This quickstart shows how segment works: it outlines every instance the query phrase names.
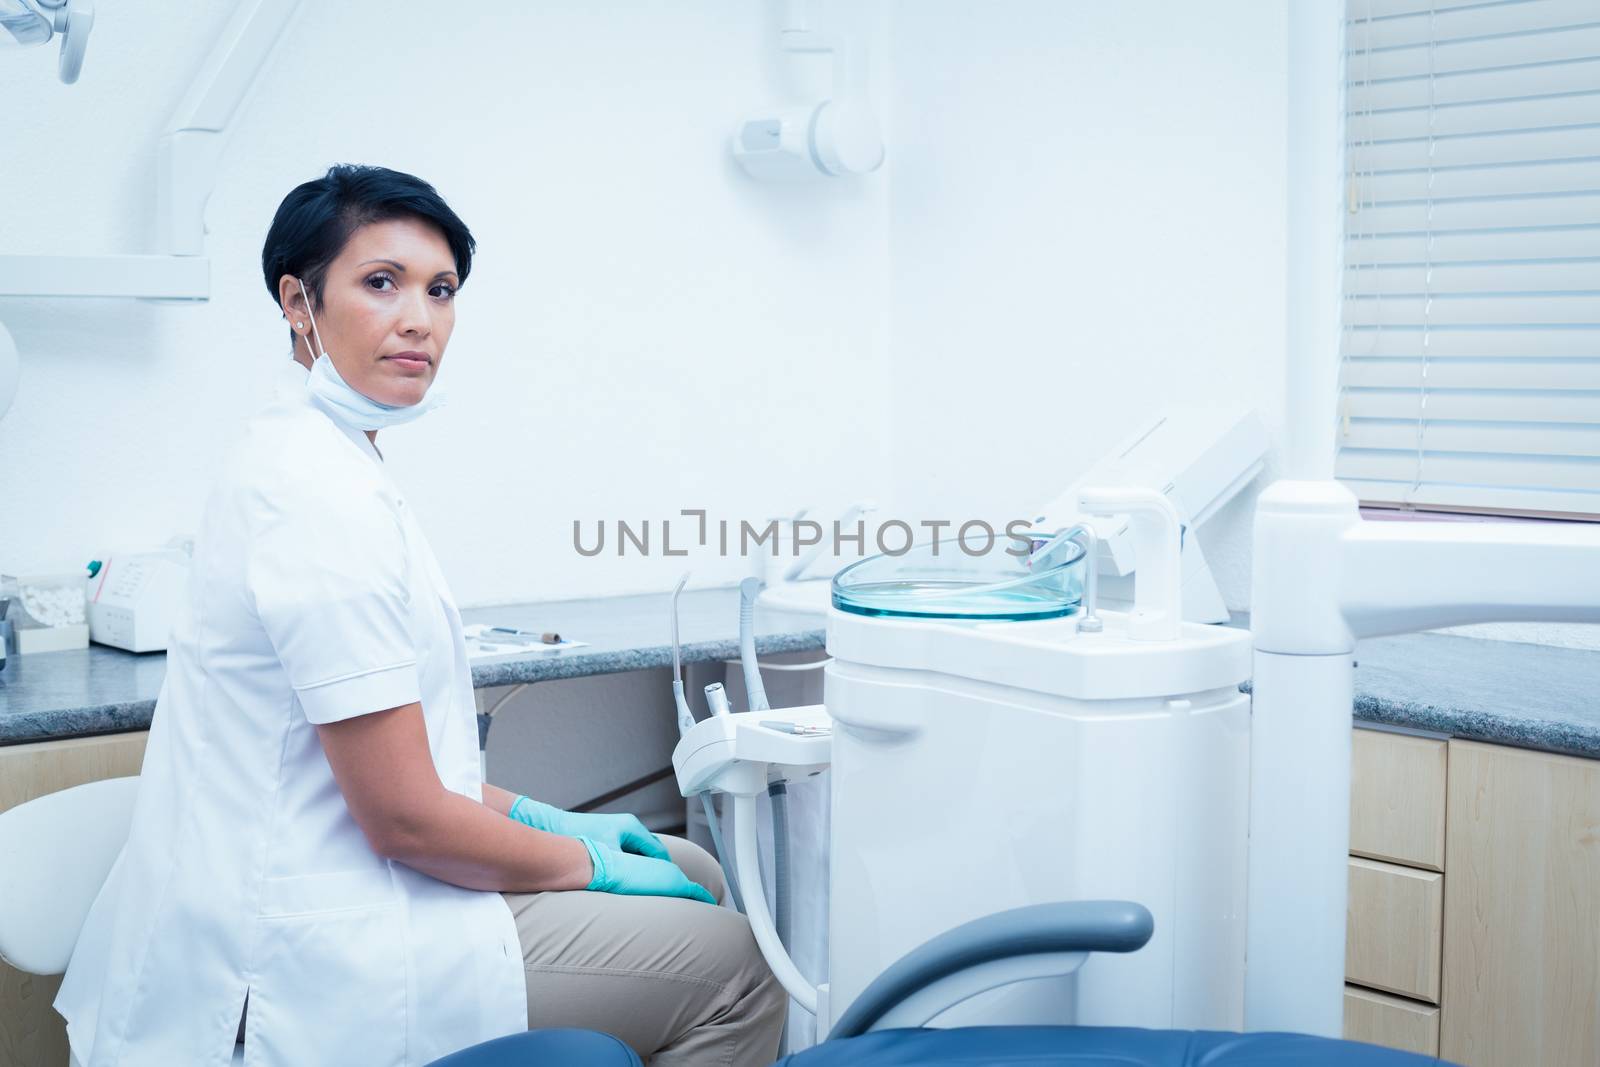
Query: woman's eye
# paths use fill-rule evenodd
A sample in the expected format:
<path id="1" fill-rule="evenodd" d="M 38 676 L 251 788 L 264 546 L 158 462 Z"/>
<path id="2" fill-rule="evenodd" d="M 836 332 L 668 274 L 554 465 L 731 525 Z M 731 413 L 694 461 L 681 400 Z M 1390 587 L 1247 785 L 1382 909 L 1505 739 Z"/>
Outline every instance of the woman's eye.
<path id="1" fill-rule="evenodd" d="M 387 291 L 398 287 L 394 277 L 386 272 L 381 272 L 368 277 L 366 281 L 376 291 Z M 457 291 L 455 287 L 447 283 L 438 283 L 430 288 L 429 291 L 436 299 L 449 300 L 453 299 Z"/>

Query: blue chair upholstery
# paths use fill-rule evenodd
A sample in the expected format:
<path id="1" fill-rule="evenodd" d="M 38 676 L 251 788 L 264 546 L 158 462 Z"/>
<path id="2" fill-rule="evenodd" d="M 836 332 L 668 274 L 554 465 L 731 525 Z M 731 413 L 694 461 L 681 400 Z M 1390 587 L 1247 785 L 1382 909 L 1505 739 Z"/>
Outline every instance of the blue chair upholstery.
<path id="1" fill-rule="evenodd" d="M 780 1060 L 774 1067 L 1021 1067 L 1418 1067 L 1440 1061 L 1373 1045 L 1285 1033 L 1249 1033 L 1072 1026 L 1000 1026 L 947 1029 L 912 1028 L 871 1030 L 908 998 L 975 967 L 995 961 L 1048 953 L 1133 952 L 1150 938 L 1154 921 L 1146 908 L 1126 901 L 1078 901 L 1026 906 L 981 918 L 947 931 L 903 957 L 877 977 L 850 1006 L 823 1044 Z M 429 1067 L 637 1067 L 639 1060 L 625 1044 L 607 1035 L 581 1031 L 547 1030 L 506 1037 L 444 1058 Z"/>
<path id="2" fill-rule="evenodd" d="M 1292 1034 L 1146 1030 L 1130 1028 L 1005 1026 L 941 1030 L 927 1029 L 884 1030 L 826 1043 L 780 1060 L 775 1067 L 987 1067 L 1003 1060 L 1007 1067 L 1419 1067 L 1441 1061 L 1372 1045 Z M 580 1030 L 541 1030 L 500 1038 L 437 1060 L 429 1067 L 640 1067 L 640 1060 L 628 1046 L 610 1035 Z"/>
<path id="3" fill-rule="evenodd" d="M 542 1029 L 503 1037 L 479 1044 L 434 1061 L 428 1067 L 642 1067 L 640 1059 L 628 1045 L 609 1034 L 577 1029 Z"/>
<path id="4" fill-rule="evenodd" d="M 1418 1067 L 1438 1060 L 1367 1044 L 1282 1033 L 1241 1033 L 1100 1027 L 1005 1026 L 940 1030 L 928 1029 L 881 1030 L 845 1039 L 836 1039 L 780 1060 L 777 1067 L 985 1067 L 1002 1062 L 1008 1067 L 1376 1067 Z"/>

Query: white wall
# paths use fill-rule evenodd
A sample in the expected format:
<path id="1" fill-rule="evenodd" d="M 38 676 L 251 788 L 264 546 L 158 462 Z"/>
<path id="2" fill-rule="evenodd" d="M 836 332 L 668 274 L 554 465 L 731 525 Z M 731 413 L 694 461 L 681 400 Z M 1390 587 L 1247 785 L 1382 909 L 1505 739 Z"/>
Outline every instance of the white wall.
<path id="1" fill-rule="evenodd" d="M 907 519 L 1017 516 L 1054 495 L 1138 418 L 1170 401 L 1254 404 L 1280 434 L 1284 412 L 1287 8 L 1276 0 L 1069 2 L 1062 0 L 827 0 L 822 23 L 852 30 L 869 45 L 872 88 L 889 134 L 889 164 L 867 181 L 797 189 L 758 185 L 740 176 L 726 154 L 727 131 L 749 110 L 810 99 L 824 88 L 823 60 L 784 61 L 775 48 L 779 0 L 509 4 L 442 19 L 433 4 L 354 0 L 305 5 L 237 120 L 208 212 L 214 297 L 202 305 L 0 298 L 0 316 L 22 348 L 22 393 L 0 427 L 0 571 L 70 570 L 107 551 L 149 546 L 194 527 L 221 448 L 261 396 L 287 341 L 258 273 L 260 239 L 281 196 L 334 161 L 383 162 L 432 179 L 478 234 L 480 249 L 441 381 L 450 405 L 379 439 L 425 522 L 459 600 L 465 604 L 665 588 L 691 563 L 698 582 L 728 581 L 744 571 L 740 560 L 580 558 L 571 548 L 571 520 L 659 519 L 699 505 L 734 521 L 875 497 Z M 148 252 L 158 134 L 233 7 L 122 0 L 102 6 L 81 83 L 58 85 L 53 48 L 7 54 L 1 68 L 0 252 Z M 1249 493 L 1198 532 L 1231 607 L 1248 606 Z M 1518 628 L 1487 630 L 1498 637 L 1600 646 L 1599 630 Z"/>
<path id="2" fill-rule="evenodd" d="M 1283 411 L 1286 19 L 1284 5 L 1256 0 L 1108 4 L 902 0 L 894 6 L 894 169 L 891 202 L 893 374 L 898 396 L 894 440 L 895 484 L 904 507 L 941 516 L 1016 515 L 1045 503 L 1128 432 L 1129 424 L 1170 403 L 1251 403 L 1279 430 Z M 1232 607 L 1248 605 L 1248 501 L 1211 522 L 1201 535 Z"/>
<path id="3" fill-rule="evenodd" d="M 808 99 L 826 84 L 824 59 L 785 63 L 776 49 L 778 4 L 733 0 L 479 5 L 451 15 L 434 3 L 355 0 L 304 4 L 238 117 L 207 213 L 213 298 L 202 305 L 0 298 L 0 316 L 22 349 L 21 393 L 0 431 L 0 570 L 15 574 L 74 569 L 108 550 L 151 547 L 195 525 L 222 446 L 264 396 L 272 367 L 287 357 L 287 334 L 259 274 L 260 242 L 282 196 L 335 161 L 376 162 L 431 180 L 474 230 L 480 245 L 441 376 L 450 406 L 378 439 L 425 525 L 459 601 L 473 603 L 669 588 L 685 561 L 578 557 L 571 547 L 572 520 L 659 519 L 699 505 L 737 520 L 874 493 L 887 477 L 886 427 L 876 417 L 887 382 L 887 180 L 797 190 L 752 184 L 736 171 L 725 141 L 747 111 Z M 54 81 L 54 49 L 7 54 L 1 68 L 0 252 L 150 252 L 157 136 L 235 5 L 122 0 L 101 5 L 81 82 L 68 88 Z M 883 60 L 883 4 L 827 3 L 829 25 L 855 29 Z M 745 571 L 740 561 L 695 561 L 697 582 L 730 580 Z"/>

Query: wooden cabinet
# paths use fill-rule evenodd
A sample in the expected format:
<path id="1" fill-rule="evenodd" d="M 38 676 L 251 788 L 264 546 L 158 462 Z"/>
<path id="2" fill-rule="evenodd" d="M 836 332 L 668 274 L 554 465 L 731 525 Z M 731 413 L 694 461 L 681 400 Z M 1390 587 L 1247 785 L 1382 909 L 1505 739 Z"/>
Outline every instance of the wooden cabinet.
<path id="1" fill-rule="evenodd" d="M 1391 992 L 1435 1004 L 1439 1002 L 1444 895 L 1442 874 L 1356 858 L 1351 858 L 1348 898 L 1346 980 L 1373 989 Z"/>
<path id="2" fill-rule="evenodd" d="M 1600 762 L 1469 742 L 1450 744 L 1444 955 L 1440 1056 L 1476 1067 L 1600 1064 Z"/>
<path id="3" fill-rule="evenodd" d="M 1438 1056 L 1439 1008 L 1380 993 L 1354 985 L 1347 985 L 1344 1003 L 1344 1033 L 1347 1038 L 1430 1056 Z"/>
<path id="4" fill-rule="evenodd" d="M 139 774 L 148 732 L 125 734 L 0 747 L 0 812 L 34 798 L 89 781 Z M 59 976 L 42 977 L 25 974 L 0 961 L 0 1067 L 67 1067 L 69 1056 L 64 1023 L 51 1006 L 60 984 Z"/>
<path id="5" fill-rule="evenodd" d="M 1558 1067 L 1600 1063 L 1600 762 L 1466 741 L 1448 741 L 1358 729 L 1352 751 L 1351 848 L 1344 1031 L 1352 1038 L 1432 1055 L 1470 1067 Z"/>
<path id="6" fill-rule="evenodd" d="M 1445 849 L 1447 744 L 1444 740 L 1357 729 L 1353 737 L 1352 760 L 1350 850 L 1353 855 L 1435 871 L 1444 871 Z"/>
<path id="7" fill-rule="evenodd" d="M 1443 958 L 1442 953 L 1446 858 L 1446 796 L 1448 748 L 1445 740 L 1358 729 L 1352 743 L 1350 853 L 1347 911 L 1345 1037 L 1429 1055 L 1438 1055 Z"/>

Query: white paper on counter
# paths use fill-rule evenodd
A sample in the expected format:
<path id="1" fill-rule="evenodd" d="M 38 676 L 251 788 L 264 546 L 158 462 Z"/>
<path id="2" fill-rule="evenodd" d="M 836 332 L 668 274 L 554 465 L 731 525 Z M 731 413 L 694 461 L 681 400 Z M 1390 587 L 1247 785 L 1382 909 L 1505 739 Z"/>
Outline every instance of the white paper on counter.
<path id="1" fill-rule="evenodd" d="M 463 633 L 470 660 L 541 654 L 586 646 L 586 642 L 565 639 L 555 644 L 546 644 L 538 641 L 526 642 L 516 639 L 496 640 L 496 635 L 488 634 L 489 624 L 476 623 L 464 626 Z"/>

